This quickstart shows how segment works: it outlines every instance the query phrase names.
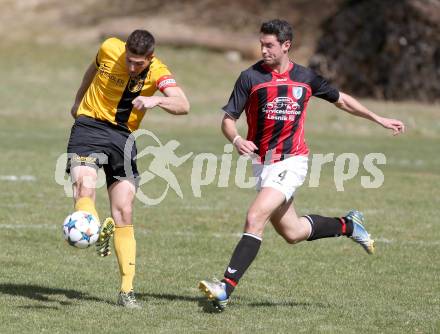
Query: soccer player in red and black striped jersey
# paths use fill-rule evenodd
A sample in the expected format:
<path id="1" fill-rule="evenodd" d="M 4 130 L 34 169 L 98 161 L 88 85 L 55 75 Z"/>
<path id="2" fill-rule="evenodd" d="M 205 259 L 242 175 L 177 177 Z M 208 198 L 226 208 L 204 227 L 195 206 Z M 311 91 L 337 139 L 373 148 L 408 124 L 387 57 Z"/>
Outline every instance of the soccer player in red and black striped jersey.
<path id="1" fill-rule="evenodd" d="M 253 166 L 254 174 L 258 181 L 257 186 L 258 194 L 248 210 L 243 236 L 236 246 L 222 281 L 201 281 L 198 286 L 218 310 L 223 310 L 227 304 L 230 296 L 242 276 L 255 258 L 260 247 L 266 222 L 270 221 L 278 233 L 289 243 L 294 243 L 344 235 L 361 245 L 368 254 L 374 253 L 374 242 L 363 226 L 363 216 L 361 212 L 354 210 L 342 217 L 327 217 L 312 214 L 298 218 L 293 205 L 293 196 L 296 189 L 302 185 L 307 174 L 309 150 L 304 139 L 304 125 L 309 100 L 313 96 L 324 99 L 339 108 L 353 115 L 365 118 L 393 131 L 394 136 L 404 131 L 404 125 L 401 121 L 378 116 L 349 95 L 339 91 L 314 72 L 290 60 L 288 53 L 292 43 L 293 35 L 292 28 L 286 21 L 272 20 L 262 24 L 260 31 L 260 39 L 262 59 L 239 75 L 227 106 L 222 107 L 225 113 L 222 123 L 222 130 L 226 138 L 233 143 L 239 154 L 257 154 L 259 162 Z M 247 138 L 243 138 L 238 134 L 236 122 L 244 110 L 248 126 Z"/>

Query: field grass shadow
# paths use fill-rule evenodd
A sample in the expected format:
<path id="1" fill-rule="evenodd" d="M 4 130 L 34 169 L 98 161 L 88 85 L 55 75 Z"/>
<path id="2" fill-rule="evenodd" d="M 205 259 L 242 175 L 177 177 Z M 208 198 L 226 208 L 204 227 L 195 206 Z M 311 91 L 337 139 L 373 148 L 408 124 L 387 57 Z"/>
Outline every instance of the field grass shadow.
<path id="1" fill-rule="evenodd" d="M 213 308 L 212 303 L 208 301 L 205 297 L 201 296 L 175 295 L 177 294 L 145 293 L 137 293 L 136 296 L 141 300 L 148 300 L 149 298 L 166 300 L 171 301 L 183 301 L 197 303 L 202 310 L 207 313 L 212 313 L 219 312 Z"/>
<path id="2" fill-rule="evenodd" d="M 36 285 L 2 283 L 4 284 L 0 284 L 0 294 L 15 296 L 18 296 L 45 303 L 56 303 L 61 306 L 71 305 L 73 301 L 91 301 L 115 305 L 115 304 L 107 300 L 92 296 L 87 293 L 71 289 L 67 289 L 47 287 Z M 64 296 L 68 300 L 57 300 L 53 298 L 58 295 Z M 29 308 L 34 306 L 25 306 Z M 38 309 L 38 306 L 34 307 Z"/>
<path id="3" fill-rule="evenodd" d="M 299 302 L 292 301 L 290 302 L 280 302 L 268 301 L 265 301 L 261 302 L 247 303 L 248 308 L 249 307 L 287 307 L 314 308 L 328 308 L 331 306 L 321 303 Z"/>
<path id="4" fill-rule="evenodd" d="M 176 301 L 197 302 L 198 306 L 206 313 L 219 313 L 218 309 L 214 308 L 211 301 L 210 303 L 205 297 L 201 296 L 178 295 L 174 294 L 158 293 L 138 293 L 135 295 L 139 298 L 137 299 L 146 301 L 151 298 L 172 301 Z M 311 302 L 287 301 L 271 301 L 251 302 L 245 297 L 238 297 L 237 301 L 245 307 L 257 308 L 258 307 L 281 307 L 304 308 L 329 308 L 330 305 L 319 302 L 315 303 Z"/>
<path id="5" fill-rule="evenodd" d="M 18 306 L 18 308 L 22 309 L 31 310 L 59 310 L 59 308 L 58 306 L 54 306 L 36 305 L 26 305 L 22 306 Z"/>
<path id="6" fill-rule="evenodd" d="M 136 297 L 143 300 L 147 300 L 148 298 L 161 299 L 172 301 L 184 301 L 197 302 L 204 299 L 203 298 L 203 297 L 183 295 L 170 294 L 162 293 L 136 293 Z"/>

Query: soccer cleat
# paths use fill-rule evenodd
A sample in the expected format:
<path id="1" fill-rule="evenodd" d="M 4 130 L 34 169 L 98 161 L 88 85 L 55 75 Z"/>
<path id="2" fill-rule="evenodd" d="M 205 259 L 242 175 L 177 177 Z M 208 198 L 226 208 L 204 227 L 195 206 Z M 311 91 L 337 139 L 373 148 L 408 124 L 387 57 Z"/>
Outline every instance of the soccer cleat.
<path id="1" fill-rule="evenodd" d="M 142 308 L 140 304 L 136 300 L 134 292 L 132 291 L 126 293 L 121 291 L 118 296 L 118 298 L 117 305 L 122 306 L 126 308 L 133 309 L 140 309 Z"/>
<path id="2" fill-rule="evenodd" d="M 353 221 L 353 232 L 350 238 L 355 242 L 361 245 L 368 254 L 374 254 L 374 240 L 370 238 L 370 236 L 362 224 L 364 222 L 364 218 L 363 214 L 359 211 L 355 210 L 351 210 L 345 217 L 347 219 Z"/>
<path id="3" fill-rule="evenodd" d="M 114 233 L 115 229 L 115 224 L 114 220 L 110 217 L 105 219 L 105 220 L 100 227 L 99 235 L 98 239 L 96 243 L 96 251 L 99 256 L 104 257 L 105 257 L 111 254 L 110 247 L 110 240 Z"/>
<path id="4" fill-rule="evenodd" d="M 212 304 L 217 311 L 222 312 L 226 307 L 229 301 L 229 299 L 226 293 L 225 283 L 221 282 L 216 279 L 211 280 L 213 281 L 203 280 L 199 282 L 199 289 L 207 298 Z"/>

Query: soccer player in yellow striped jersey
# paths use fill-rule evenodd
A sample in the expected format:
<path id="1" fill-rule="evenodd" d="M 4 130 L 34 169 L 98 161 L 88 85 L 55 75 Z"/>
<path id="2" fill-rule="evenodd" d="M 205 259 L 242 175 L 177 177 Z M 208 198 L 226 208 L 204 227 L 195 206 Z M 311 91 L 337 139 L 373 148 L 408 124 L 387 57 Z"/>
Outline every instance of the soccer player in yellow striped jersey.
<path id="1" fill-rule="evenodd" d="M 133 283 L 135 271 L 136 243 L 132 221 L 133 202 L 139 175 L 135 159 L 137 152 L 135 144 L 130 152 L 124 156 L 125 145 L 130 133 L 138 128 L 146 111 L 157 106 L 174 115 L 186 115 L 189 111 L 189 103 L 183 91 L 177 84 L 170 71 L 154 54 L 155 39 L 147 30 L 135 30 L 128 38 L 126 43 L 116 38 L 110 38 L 103 42 L 99 49 L 95 59 L 87 69 L 75 98 L 71 113 L 75 120 L 70 136 L 67 151 L 69 156 L 66 170 L 71 176 L 74 190 L 75 210 L 87 211 L 99 218 L 95 205 L 95 189 L 97 178 L 97 170 L 102 167 L 105 173 L 112 217 L 104 220 L 101 224 L 100 236 L 96 244 L 96 250 L 99 256 L 106 256 L 110 254 L 110 239 L 114 235 L 115 251 L 119 266 L 121 278 L 121 285 L 118 300 L 119 305 L 130 308 L 140 308 L 133 291 Z M 132 167 L 128 174 L 124 169 L 127 165 Z M 154 95 L 158 89 L 163 95 Z"/>
<path id="2" fill-rule="evenodd" d="M 138 96 L 151 96 L 158 90 L 166 94 L 170 91 L 175 91 L 183 95 L 179 88 L 168 89 L 177 85 L 166 65 L 152 54 L 142 58 L 127 50 L 125 43 L 116 38 L 108 38 L 101 46 L 96 57 L 96 61 L 91 67 L 91 71 L 96 73 L 86 93 L 80 102 L 76 115 L 85 115 L 125 127 L 132 131 L 137 129 L 145 113 L 144 105 L 140 104 L 140 109 L 133 107 L 132 101 Z M 160 102 L 155 99 L 148 103 L 148 107 Z"/>

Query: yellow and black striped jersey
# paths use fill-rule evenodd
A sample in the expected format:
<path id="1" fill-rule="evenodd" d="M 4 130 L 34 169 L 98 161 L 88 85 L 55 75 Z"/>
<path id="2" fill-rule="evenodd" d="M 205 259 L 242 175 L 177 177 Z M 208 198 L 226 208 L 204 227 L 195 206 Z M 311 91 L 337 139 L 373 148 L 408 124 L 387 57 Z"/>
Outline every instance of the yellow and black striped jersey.
<path id="1" fill-rule="evenodd" d="M 162 91 L 168 87 L 176 86 L 176 82 L 165 64 L 163 64 L 158 58 L 153 57 L 149 66 L 140 75 L 135 78 L 130 78 L 128 73 L 126 64 L 125 43 L 117 38 L 110 38 L 102 43 L 96 57 L 97 72 L 92 82 L 84 96 L 77 111 L 77 115 L 85 115 L 96 119 L 110 122 L 113 124 L 121 126 L 131 131 L 137 130 L 145 113 L 133 107 L 132 102 L 137 96 L 152 96 L 158 90 Z"/>

